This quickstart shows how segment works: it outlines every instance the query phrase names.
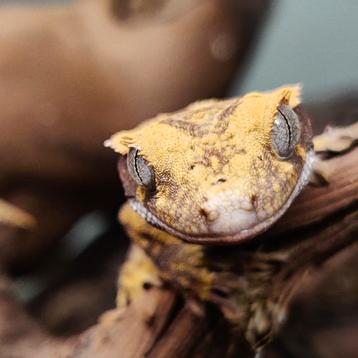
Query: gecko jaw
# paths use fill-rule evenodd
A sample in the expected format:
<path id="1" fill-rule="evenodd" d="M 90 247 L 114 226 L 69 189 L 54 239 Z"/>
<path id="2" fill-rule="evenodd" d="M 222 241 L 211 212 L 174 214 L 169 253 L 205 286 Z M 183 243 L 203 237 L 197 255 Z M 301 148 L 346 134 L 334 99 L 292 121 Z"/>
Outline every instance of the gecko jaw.
<path id="1" fill-rule="evenodd" d="M 128 201 L 133 210 L 146 220 L 150 224 L 157 228 L 165 231 L 174 236 L 182 239 L 185 241 L 198 244 L 236 244 L 251 238 L 265 231 L 270 227 L 284 214 L 301 191 L 308 182 L 315 158 L 313 150 L 310 150 L 307 154 L 306 161 L 298 181 L 293 191 L 288 199 L 275 214 L 271 216 L 251 227 L 231 234 L 219 233 L 208 234 L 200 235 L 201 234 L 193 235 L 178 231 L 159 219 L 146 208 L 138 201 L 134 198 L 129 198 Z"/>

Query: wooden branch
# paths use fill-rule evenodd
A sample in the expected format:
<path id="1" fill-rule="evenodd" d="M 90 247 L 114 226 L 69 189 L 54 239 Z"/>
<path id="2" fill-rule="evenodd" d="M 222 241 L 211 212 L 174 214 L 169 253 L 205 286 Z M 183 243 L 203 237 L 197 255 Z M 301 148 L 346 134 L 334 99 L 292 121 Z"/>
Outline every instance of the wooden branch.
<path id="1" fill-rule="evenodd" d="M 147 290 L 139 300 L 134 302 L 123 311 L 116 310 L 106 313 L 96 325 L 77 336 L 64 340 L 55 339 L 47 334 L 13 303 L 4 288 L 0 297 L 0 355 L 5 356 L 16 351 L 18 356 L 97 357 L 166 357 L 171 356 L 180 357 L 197 356 L 214 357 L 222 355 L 227 356 L 238 354 L 249 357 L 253 354 L 243 338 L 232 331 L 217 308 L 188 300 L 184 300 L 168 289 L 152 289 Z M 357 209 L 358 193 L 358 148 L 354 148 L 340 156 L 336 156 L 325 161 L 331 169 L 331 182 L 321 187 L 309 186 L 280 222 L 266 236 L 261 239 L 262 243 L 255 248 L 243 249 L 242 256 L 247 272 L 240 273 L 240 280 L 249 277 L 252 283 L 252 267 L 267 263 L 269 258 L 285 257 L 279 270 L 265 272 L 265 283 L 271 283 L 260 288 L 269 300 L 277 302 L 284 311 L 289 310 L 289 304 L 304 288 L 307 292 L 307 277 L 317 275 L 318 269 L 346 247 L 355 243 L 358 230 L 358 213 Z M 280 328 L 279 319 L 272 321 L 273 331 L 277 334 Z M 15 317 L 16 325 L 13 320 L 9 324 L 9 317 Z"/>
<path id="2" fill-rule="evenodd" d="M 329 184 L 317 187 L 313 186 L 304 191 L 288 211 L 286 215 L 278 222 L 273 229 L 272 233 L 277 234 L 284 231 L 288 231 L 300 228 L 321 221 L 337 212 L 357 203 L 358 197 L 358 172 L 357 167 L 354 163 L 358 164 L 358 147 L 341 156 L 337 156 L 325 161 L 326 165 L 330 168 L 330 180 Z"/>

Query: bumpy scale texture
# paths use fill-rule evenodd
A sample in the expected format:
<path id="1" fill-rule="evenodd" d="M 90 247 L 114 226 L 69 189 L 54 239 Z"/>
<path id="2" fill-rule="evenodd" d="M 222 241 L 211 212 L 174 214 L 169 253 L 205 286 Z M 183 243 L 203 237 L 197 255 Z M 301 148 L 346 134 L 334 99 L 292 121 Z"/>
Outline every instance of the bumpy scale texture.
<path id="1" fill-rule="evenodd" d="M 106 143 L 124 158 L 131 148 L 136 148 L 139 154 L 152 169 L 155 180 L 154 190 L 149 191 L 141 185 L 134 186 L 124 169 L 120 172 L 128 196 L 132 198 L 132 207 L 149 222 L 186 241 L 198 243 L 234 243 L 252 237 L 265 230 L 281 216 L 307 181 L 311 162 L 311 134 L 308 120 L 303 115 L 301 119 L 301 135 L 292 155 L 285 160 L 277 156 L 272 148 L 271 137 L 274 120 L 280 105 L 287 105 L 297 109 L 300 102 L 300 88 L 296 86 L 286 86 L 267 93 L 252 92 L 242 97 L 226 100 L 208 100 L 195 103 L 177 112 L 169 114 L 161 114 L 132 130 L 117 133 Z"/>

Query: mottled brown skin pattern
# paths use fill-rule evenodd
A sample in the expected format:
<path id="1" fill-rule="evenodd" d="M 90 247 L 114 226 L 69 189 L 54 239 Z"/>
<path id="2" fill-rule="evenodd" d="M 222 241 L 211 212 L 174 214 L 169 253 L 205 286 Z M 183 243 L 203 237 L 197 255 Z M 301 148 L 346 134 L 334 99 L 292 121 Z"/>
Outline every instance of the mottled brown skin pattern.
<path id="1" fill-rule="evenodd" d="M 175 113 L 160 115 L 130 131 L 123 131 L 113 136 L 107 144 L 120 154 L 119 170 L 126 194 L 130 198 L 131 206 L 127 203 L 120 211 L 120 220 L 135 244 L 144 250 L 157 267 L 159 276 L 181 290 L 204 301 L 210 301 L 219 305 L 225 315 L 241 329 L 251 329 L 247 337 L 255 347 L 262 345 L 270 327 L 261 323 L 256 327 L 256 319 L 249 314 L 251 300 L 246 292 L 239 292 L 235 283 L 236 274 L 245 263 L 236 262 L 234 253 L 240 246 L 225 249 L 206 245 L 238 244 L 250 239 L 269 228 L 287 209 L 294 198 L 307 182 L 312 156 L 312 149 L 310 123 L 299 107 L 299 88 L 295 86 L 286 86 L 267 93 L 250 93 L 243 97 L 221 101 L 211 100 L 195 103 Z M 300 124 L 300 135 L 289 158 L 280 158 L 273 149 L 271 135 L 277 113 L 283 104 L 293 109 L 298 116 Z M 136 182 L 128 169 L 127 156 L 133 147 L 150 168 L 152 183 L 149 188 Z M 247 282 L 247 286 L 255 285 L 255 295 L 260 291 L 259 287 L 270 283 Z M 133 299 L 126 289 L 127 298 L 119 297 L 119 303 Z M 255 307 L 255 315 L 266 309 Z"/>

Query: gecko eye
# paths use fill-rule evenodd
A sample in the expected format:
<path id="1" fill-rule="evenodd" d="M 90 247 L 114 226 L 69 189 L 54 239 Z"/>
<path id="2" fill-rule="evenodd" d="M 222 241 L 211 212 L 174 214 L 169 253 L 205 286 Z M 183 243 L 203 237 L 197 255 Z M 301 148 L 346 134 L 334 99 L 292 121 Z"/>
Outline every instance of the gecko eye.
<path id="1" fill-rule="evenodd" d="M 274 151 L 278 156 L 279 158 L 284 159 L 290 157 L 294 150 L 297 143 L 299 142 L 301 129 L 300 124 L 299 118 L 297 114 L 292 108 L 287 105 L 282 104 L 278 108 L 277 113 L 275 117 L 271 134 L 272 146 Z"/>
<path id="2" fill-rule="evenodd" d="M 152 169 L 147 162 L 143 157 L 139 155 L 138 149 L 131 147 L 127 156 L 127 163 L 128 171 L 131 176 L 138 185 L 143 186 L 151 190 L 154 188 L 154 173 Z"/>

